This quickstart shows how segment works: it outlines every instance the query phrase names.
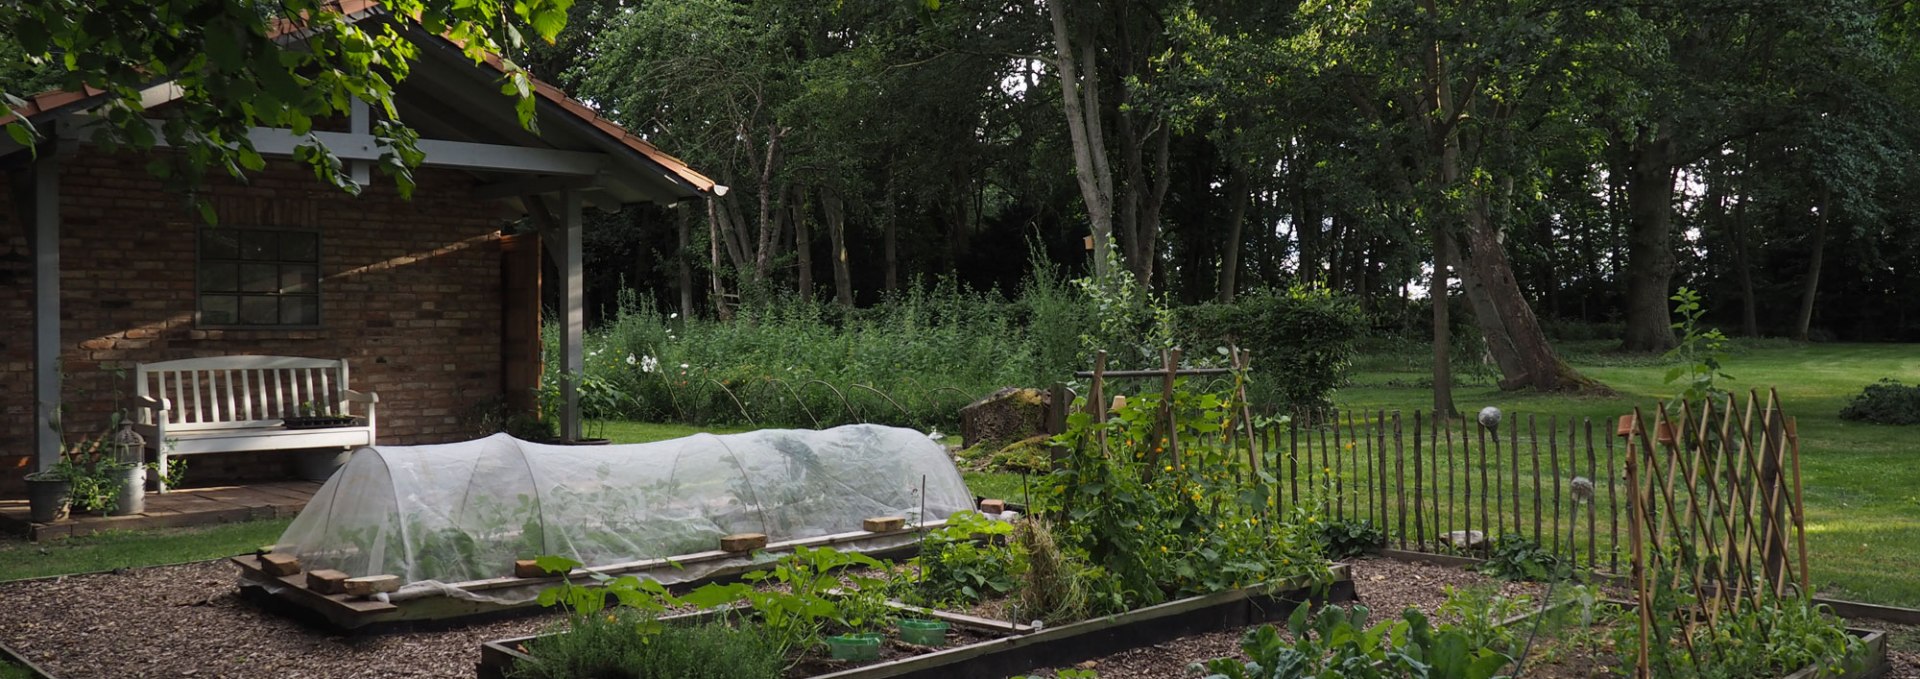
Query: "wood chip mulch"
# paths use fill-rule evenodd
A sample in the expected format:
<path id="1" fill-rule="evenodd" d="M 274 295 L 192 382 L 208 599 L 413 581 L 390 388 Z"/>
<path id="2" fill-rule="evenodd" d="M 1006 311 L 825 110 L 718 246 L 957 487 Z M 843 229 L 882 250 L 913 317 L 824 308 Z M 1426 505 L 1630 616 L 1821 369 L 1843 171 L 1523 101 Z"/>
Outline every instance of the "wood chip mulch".
<path id="1" fill-rule="evenodd" d="M 62 679 L 149 677 L 345 678 L 372 677 L 473 677 L 483 641 L 541 632 L 555 623 L 554 617 L 542 615 L 431 631 L 348 635 L 311 627 L 243 600 L 238 595 L 236 567 L 222 560 L 216 561 L 0 585 L 0 639 Z"/>
<path id="2" fill-rule="evenodd" d="M 273 677 L 277 679 L 384 677 L 472 677 L 482 641 L 544 632 L 557 622 L 548 615 L 415 631 L 350 635 L 306 625 L 239 599 L 235 568 L 223 560 L 114 573 L 0 584 L 0 639 L 63 679 L 98 677 Z M 1370 558 L 1353 563 L 1353 577 L 1362 603 L 1374 610 L 1376 619 L 1410 606 L 1431 612 L 1445 599 L 1443 588 L 1498 582 L 1472 571 L 1429 564 Z M 1116 653 L 1082 664 L 1098 671 L 1101 679 L 1170 679 L 1193 676 L 1184 669 L 1193 662 L 1238 655 L 1238 643 L 1245 629 L 1232 629 Z M 1913 628 L 1897 628 L 1890 678 L 1920 679 L 1920 643 Z M 1543 586 L 1535 583 L 1498 583 L 1503 593 L 1540 595 Z M 1050 678 L 1052 669 L 1032 673 Z"/>

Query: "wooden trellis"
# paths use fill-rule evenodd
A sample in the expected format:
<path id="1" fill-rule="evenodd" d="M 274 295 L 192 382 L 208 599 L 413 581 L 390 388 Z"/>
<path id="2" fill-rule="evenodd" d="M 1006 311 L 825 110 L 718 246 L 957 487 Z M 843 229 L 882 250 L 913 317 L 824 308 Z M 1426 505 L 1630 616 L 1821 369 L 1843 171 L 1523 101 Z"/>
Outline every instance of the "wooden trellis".
<path id="1" fill-rule="evenodd" d="M 1650 643 L 1671 644 L 1673 639 L 1651 639 L 1657 612 L 1653 602 L 1660 589 L 1688 591 L 1696 597 L 1695 609 L 1680 613 L 1685 632 L 1678 641 L 1692 651 L 1693 630 L 1704 624 L 1710 631 L 1723 617 L 1763 603 L 1768 596 L 1809 595 L 1798 442 L 1793 420 L 1781 412 L 1777 391 L 1769 391 L 1765 399 L 1751 391 L 1742 406 L 1732 394 L 1695 404 L 1681 402 L 1676 410 L 1663 403 L 1649 415 L 1636 408 L 1634 419 L 1621 423 L 1628 442 L 1626 473 L 1630 491 L 1629 538 L 1640 635 L 1636 677 L 1653 677 L 1649 656 Z"/>

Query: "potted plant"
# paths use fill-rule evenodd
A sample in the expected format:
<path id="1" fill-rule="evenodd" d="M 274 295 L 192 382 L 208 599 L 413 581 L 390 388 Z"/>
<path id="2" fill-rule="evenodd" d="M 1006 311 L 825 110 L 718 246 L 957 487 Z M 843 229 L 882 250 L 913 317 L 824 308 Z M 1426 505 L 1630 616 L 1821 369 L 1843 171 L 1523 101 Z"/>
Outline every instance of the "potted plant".
<path id="1" fill-rule="evenodd" d="M 74 465 L 64 457 L 47 469 L 26 475 L 25 480 L 27 486 L 31 521 L 35 523 L 49 523 L 67 519 L 70 514 Z"/>
<path id="2" fill-rule="evenodd" d="M 356 424 L 358 418 L 352 416 L 333 414 L 321 403 L 312 401 L 302 402 L 293 414 L 283 418 L 283 426 L 288 429 L 309 429 L 348 426 Z"/>

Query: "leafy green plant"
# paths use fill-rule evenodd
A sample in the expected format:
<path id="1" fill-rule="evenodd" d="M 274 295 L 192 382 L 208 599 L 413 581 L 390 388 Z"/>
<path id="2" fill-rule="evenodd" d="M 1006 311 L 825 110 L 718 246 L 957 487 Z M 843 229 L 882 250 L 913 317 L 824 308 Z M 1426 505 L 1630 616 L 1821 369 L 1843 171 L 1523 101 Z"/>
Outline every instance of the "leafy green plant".
<path id="1" fill-rule="evenodd" d="M 1027 554 L 1018 543 L 1007 538 L 1015 532 L 1012 524 L 993 520 L 975 511 L 962 511 L 948 516 L 946 525 L 929 533 L 922 539 L 920 553 L 913 562 L 919 569 L 918 596 L 926 602 L 971 604 L 987 598 L 1012 592 L 1027 567 Z"/>
<path id="2" fill-rule="evenodd" d="M 822 634 L 830 622 L 851 628 L 877 626 L 877 621 L 867 617 L 870 613 L 860 612 L 857 620 L 843 611 L 832 591 L 840 584 L 836 572 L 849 567 L 884 569 L 884 564 L 863 554 L 824 548 L 797 547 L 793 553 L 781 558 L 771 569 L 746 574 L 739 583 L 705 585 L 679 598 L 679 602 L 707 608 L 739 602 L 749 605 L 757 621 L 764 625 L 783 650 L 809 651 L 822 643 Z M 884 584 L 876 579 L 855 580 L 856 589 L 884 590 Z M 780 587 L 755 587 L 764 584 L 776 584 Z"/>
<path id="3" fill-rule="evenodd" d="M 1724 615 L 1713 625 L 1695 623 L 1697 597 L 1692 593 L 1672 586 L 1672 578 L 1664 572 L 1653 576 L 1655 587 L 1648 617 L 1654 625 L 1649 636 L 1654 641 L 1645 649 L 1656 676 L 1680 679 L 1701 679 L 1727 677 L 1780 676 L 1812 665 L 1820 676 L 1832 676 L 1843 672 L 1864 648 L 1862 640 L 1847 633 L 1844 624 L 1828 607 L 1799 596 L 1779 597 L 1767 596 L 1758 604 Z M 1613 641 L 1622 658 L 1637 658 L 1641 650 L 1638 626 L 1622 625 L 1613 630 Z"/>
<path id="4" fill-rule="evenodd" d="M 1681 318 L 1671 326 L 1679 332 L 1678 344 L 1665 354 L 1665 358 L 1680 362 L 1667 372 L 1664 381 L 1668 386 L 1680 381 L 1684 388 L 1677 398 L 1682 402 L 1695 403 L 1708 398 L 1722 398 L 1727 392 L 1717 386 L 1717 379 L 1734 379 L 1721 370 L 1726 356 L 1727 337 L 1718 329 L 1702 329 L 1700 322 L 1706 311 L 1698 292 L 1682 286 L 1671 299 L 1675 304 L 1674 313 Z"/>
<path id="5" fill-rule="evenodd" d="M 1534 540 L 1519 534 L 1510 533 L 1499 536 L 1492 542 L 1488 558 L 1477 567 L 1481 572 L 1508 580 L 1527 580 L 1540 581 L 1563 577 L 1561 558 Z"/>
<path id="6" fill-rule="evenodd" d="M 1325 552 L 1328 557 L 1336 560 L 1349 558 L 1377 550 L 1385 545 L 1387 540 L 1386 532 L 1369 521 L 1362 519 L 1337 519 L 1323 523 L 1320 536 L 1325 546 Z"/>
<path id="7" fill-rule="evenodd" d="M 1205 304 L 1181 308 L 1176 313 L 1181 343 L 1191 346 L 1235 345 L 1247 349 L 1263 374 L 1277 377 L 1255 385 L 1254 390 L 1264 403 L 1298 407 L 1331 405 L 1332 393 L 1347 382 L 1358 352 L 1358 340 L 1366 334 L 1366 317 L 1355 298 L 1322 287 L 1298 285 L 1286 288 L 1249 291 L 1230 304 Z"/>
<path id="8" fill-rule="evenodd" d="M 1493 649 L 1508 653 L 1517 651 L 1516 631 L 1506 626 L 1505 621 L 1534 609 L 1534 602 L 1529 596 L 1503 596 L 1497 587 L 1485 585 L 1456 588 L 1449 585 L 1444 588 L 1447 598 L 1436 610 L 1437 615 L 1459 621 L 1449 626 L 1465 635 L 1470 646 Z"/>
<path id="9" fill-rule="evenodd" d="M 1867 386 L 1860 393 L 1851 397 L 1839 413 L 1839 417 L 1846 420 L 1895 425 L 1907 425 L 1920 424 L 1920 385 L 1905 385 L 1888 377 Z"/>
<path id="10" fill-rule="evenodd" d="M 1408 608 L 1399 619 L 1365 626 L 1369 611 L 1365 606 L 1326 606 L 1310 616 L 1308 606 L 1300 606 L 1287 620 L 1292 642 L 1283 639 L 1272 625 L 1264 625 L 1249 631 L 1240 644 L 1248 659 L 1219 658 L 1190 666 L 1191 671 L 1206 672 L 1206 679 L 1299 679 L 1329 677 L 1361 679 L 1409 677 L 1428 679 L 1492 679 L 1512 660 L 1497 650 L 1473 645 L 1467 635 L 1446 625 L 1435 631 L 1420 610 Z"/>

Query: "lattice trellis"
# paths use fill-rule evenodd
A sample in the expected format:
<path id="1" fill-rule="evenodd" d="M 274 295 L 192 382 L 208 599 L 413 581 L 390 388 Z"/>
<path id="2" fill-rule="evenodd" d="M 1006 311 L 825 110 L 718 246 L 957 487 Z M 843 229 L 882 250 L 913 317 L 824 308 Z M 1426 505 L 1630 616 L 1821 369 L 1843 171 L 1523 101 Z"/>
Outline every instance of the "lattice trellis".
<path id="1" fill-rule="evenodd" d="M 1649 643 L 1670 644 L 1673 639 L 1652 639 L 1655 596 L 1663 587 L 1692 593 L 1697 599 L 1694 610 L 1682 612 L 1685 632 L 1678 641 L 1692 651 L 1693 631 L 1702 624 L 1710 630 L 1725 616 L 1762 603 L 1767 596 L 1809 595 L 1798 441 L 1793 419 L 1782 414 L 1777 391 L 1770 390 L 1765 398 L 1750 391 L 1742 407 L 1730 393 L 1722 399 L 1680 404 L 1676 412 L 1663 403 L 1649 417 L 1636 408 L 1633 421 L 1626 423 L 1629 451 L 1626 473 L 1632 500 L 1629 510 L 1633 581 L 1640 618 L 1640 639 L 1636 676 L 1650 678 Z"/>

